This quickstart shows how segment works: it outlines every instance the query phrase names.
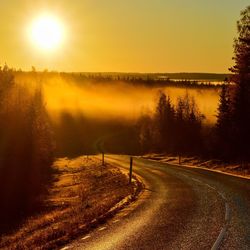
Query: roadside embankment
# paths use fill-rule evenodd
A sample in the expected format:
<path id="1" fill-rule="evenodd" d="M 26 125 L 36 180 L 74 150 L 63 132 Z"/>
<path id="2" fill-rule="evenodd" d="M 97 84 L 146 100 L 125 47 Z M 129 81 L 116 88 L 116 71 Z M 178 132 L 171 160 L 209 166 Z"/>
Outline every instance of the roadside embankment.
<path id="1" fill-rule="evenodd" d="M 203 168 L 219 172 L 224 172 L 230 174 L 236 175 L 247 178 L 250 178 L 250 163 L 246 163 L 242 164 L 243 163 L 235 162 L 227 163 L 220 160 L 214 159 L 203 159 L 199 157 L 183 157 L 179 158 L 178 156 L 171 156 L 163 154 L 148 154 L 143 156 L 143 158 L 171 164 L 178 164 L 183 166 L 192 167 Z"/>
<path id="2" fill-rule="evenodd" d="M 49 190 L 40 212 L 24 221 L 19 228 L 0 236 L 0 249 L 56 249 L 64 245 L 87 232 L 96 227 L 132 201 L 136 199 L 143 185 L 136 179 L 130 184 L 128 184 L 128 177 L 123 173 L 113 164 L 107 163 L 103 167 L 99 158 L 82 156 L 71 160 L 67 158 L 59 159 L 55 162 L 53 167 L 55 171 L 53 185 Z"/>

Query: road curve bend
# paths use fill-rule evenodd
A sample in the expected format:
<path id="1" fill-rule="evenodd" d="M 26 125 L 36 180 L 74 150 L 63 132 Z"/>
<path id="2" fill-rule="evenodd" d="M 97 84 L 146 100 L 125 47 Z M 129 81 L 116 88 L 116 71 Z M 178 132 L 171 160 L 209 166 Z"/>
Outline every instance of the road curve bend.
<path id="1" fill-rule="evenodd" d="M 114 217 L 98 228 L 69 245 L 63 248 L 68 249 L 101 250 L 118 249 L 148 249 L 152 250 L 157 249 L 189 249 L 187 250 L 198 249 L 240 249 L 245 250 L 250 249 L 250 180 L 237 177 L 209 171 L 202 169 L 193 169 L 136 158 L 134 161 L 134 173 L 144 180 L 145 188 L 138 200 L 119 212 Z M 123 168 L 128 169 L 129 165 L 129 158 L 125 156 L 109 155 L 108 160 Z"/>

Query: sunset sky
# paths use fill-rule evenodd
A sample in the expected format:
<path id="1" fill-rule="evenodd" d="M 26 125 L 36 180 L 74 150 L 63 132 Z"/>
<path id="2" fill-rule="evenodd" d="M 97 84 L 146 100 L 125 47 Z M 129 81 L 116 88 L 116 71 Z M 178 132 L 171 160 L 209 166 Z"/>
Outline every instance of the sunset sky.
<path id="1" fill-rule="evenodd" d="M 56 0 L 7 0 L 0 0 L 0 14 L 1 18 L 0 35 L 0 63 L 2 64 L 6 62 L 9 66 L 29 70 L 32 65 L 41 70 L 46 68 L 50 70 L 86 72 L 92 71 L 99 72 L 221 72 L 227 72 L 228 67 L 232 65 L 233 47 L 232 49 L 233 40 L 236 35 L 236 22 L 239 18 L 240 11 L 249 4 L 249 0 Z M 62 30 L 62 39 L 51 49 L 43 49 L 31 39 L 30 31 L 38 17 L 48 15 L 56 20 Z"/>

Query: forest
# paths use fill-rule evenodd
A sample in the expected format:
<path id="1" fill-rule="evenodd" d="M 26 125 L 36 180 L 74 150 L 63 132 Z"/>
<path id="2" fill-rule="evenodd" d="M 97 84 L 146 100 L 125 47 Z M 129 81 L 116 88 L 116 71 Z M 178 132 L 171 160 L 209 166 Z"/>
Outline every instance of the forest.
<path id="1" fill-rule="evenodd" d="M 42 87 L 38 85 L 35 89 L 31 90 L 15 82 L 14 71 L 6 66 L 0 68 L 0 134 L 1 138 L 0 153 L 0 187 L 1 211 L 0 215 L 1 223 L 9 223 L 29 212 L 33 209 L 38 200 L 38 196 L 45 192 L 50 181 L 50 167 L 54 158 L 54 143 L 52 137 L 52 132 L 49 120 L 43 99 Z"/>
<path id="2" fill-rule="evenodd" d="M 217 113 L 217 120 L 215 125 L 210 127 L 202 125 L 202 117 L 194 101 L 187 96 L 179 100 L 176 106 L 171 105 L 171 100 L 163 93 L 160 94 L 159 100 L 153 121 L 146 117 L 141 124 L 141 143 L 143 148 L 143 152 L 154 151 L 181 154 L 199 154 L 208 157 L 216 157 L 228 161 L 236 160 L 243 164 L 249 160 L 250 154 L 250 147 L 249 143 L 250 135 L 249 131 L 250 123 L 250 42 L 249 15 L 250 7 L 241 12 L 241 19 L 237 22 L 238 36 L 234 43 L 234 58 L 235 65 L 229 69 L 233 73 L 222 86 L 220 96 Z M 151 141 L 155 142 L 155 147 L 151 148 L 154 145 Z"/>

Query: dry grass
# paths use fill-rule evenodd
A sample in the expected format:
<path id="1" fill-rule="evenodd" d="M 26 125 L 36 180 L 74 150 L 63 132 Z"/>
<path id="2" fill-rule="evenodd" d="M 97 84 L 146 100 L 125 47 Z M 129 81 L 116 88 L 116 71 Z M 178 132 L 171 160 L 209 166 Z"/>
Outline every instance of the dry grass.
<path id="1" fill-rule="evenodd" d="M 250 177 L 250 163 L 246 163 L 243 165 L 237 162 L 231 163 L 226 163 L 220 160 L 212 159 L 208 160 L 206 159 L 202 159 L 199 157 L 181 157 L 181 164 L 186 165 L 211 169 L 229 173 L 238 175 L 243 176 Z M 163 154 L 149 154 L 144 156 L 144 158 L 155 160 L 168 163 L 179 164 L 179 157 L 177 156 L 170 156 Z"/>
<path id="2" fill-rule="evenodd" d="M 0 245 L 0 249 L 56 249 L 89 230 L 94 227 L 108 216 L 111 208 L 120 201 L 129 195 L 135 195 L 135 184 L 129 185 L 127 177 L 121 173 L 119 169 L 109 164 L 102 166 L 99 159 L 92 157 L 80 157 L 72 160 L 64 159 L 60 159 L 55 162 L 54 167 L 56 170 L 54 186 L 49 190 L 49 194 L 45 202 L 41 213 L 29 218 L 17 229 L 11 233 L 1 236 Z"/>

